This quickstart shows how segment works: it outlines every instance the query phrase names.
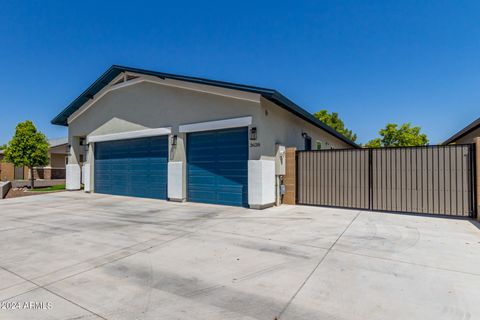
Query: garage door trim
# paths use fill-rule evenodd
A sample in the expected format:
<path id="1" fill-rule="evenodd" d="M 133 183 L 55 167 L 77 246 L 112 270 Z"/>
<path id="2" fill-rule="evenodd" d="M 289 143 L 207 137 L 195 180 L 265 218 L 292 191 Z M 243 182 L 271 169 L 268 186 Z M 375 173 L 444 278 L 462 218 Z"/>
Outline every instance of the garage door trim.
<path id="1" fill-rule="evenodd" d="M 248 161 L 249 157 L 248 136 L 248 126 L 243 127 L 187 133 L 187 171 L 186 175 L 187 187 L 187 201 L 224 205 L 239 206 L 248 207 Z"/>
<path id="2" fill-rule="evenodd" d="M 94 151 L 94 191 L 98 193 L 136 197 L 163 199 L 167 200 L 168 180 L 168 136 L 159 136 L 130 139 L 125 139 L 113 141 L 103 141 L 95 144 Z"/>
<path id="3" fill-rule="evenodd" d="M 227 119 L 195 123 L 182 125 L 179 126 L 179 133 L 188 133 L 208 131 L 213 131 L 217 130 L 235 128 L 246 127 L 252 124 L 252 116 L 248 116 L 244 117 L 232 118 Z"/>
<path id="4" fill-rule="evenodd" d="M 118 133 L 114 133 L 101 135 L 95 135 L 87 136 L 87 143 L 100 142 L 120 140 L 125 140 L 139 138 L 167 135 L 171 134 L 171 127 L 164 127 L 162 128 L 156 128 L 140 130 L 131 131 Z"/>

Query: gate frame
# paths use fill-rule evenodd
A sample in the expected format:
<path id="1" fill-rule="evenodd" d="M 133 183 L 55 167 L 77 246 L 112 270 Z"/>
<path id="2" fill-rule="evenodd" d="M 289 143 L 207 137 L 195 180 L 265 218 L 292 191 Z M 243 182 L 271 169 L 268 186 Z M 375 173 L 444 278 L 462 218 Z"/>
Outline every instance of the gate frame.
<path id="1" fill-rule="evenodd" d="M 480 137 L 473 143 L 468 143 L 445 145 L 428 145 L 422 146 L 400 147 L 365 148 L 354 149 L 350 148 L 329 149 L 319 150 L 295 150 L 295 203 L 299 205 L 314 206 L 355 210 L 379 212 L 384 212 L 402 214 L 432 216 L 439 216 L 449 218 L 472 219 L 479 219 L 478 208 L 480 194 L 477 194 L 478 183 L 477 178 L 480 179 L 477 175 L 478 169 L 480 166 L 480 159 L 478 159 L 477 148 L 480 149 Z M 467 175 L 469 182 L 471 193 L 468 203 L 470 207 L 469 216 L 445 215 L 430 213 L 421 213 L 390 210 L 385 210 L 373 209 L 373 150 L 384 149 L 412 149 L 442 147 L 446 148 L 451 147 L 458 147 L 469 147 L 469 159 L 468 164 L 470 168 L 470 175 Z M 301 153 L 312 153 L 338 151 L 345 151 L 349 150 L 368 150 L 368 208 L 362 208 L 339 206 L 325 205 L 305 204 L 299 202 L 299 185 L 298 181 L 300 176 L 298 173 L 299 166 L 298 155 Z"/>
<path id="2" fill-rule="evenodd" d="M 477 154 L 477 148 L 480 147 L 480 139 L 474 143 L 470 145 L 471 151 L 470 149 L 471 158 L 470 163 L 471 167 L 471 185 L 472 195 L 471 200 L 472 204 L 472 218 L 479 220 L 478 210 L 478 206 L 479 196 L 477 188 L 478 188 L 478 183 L 480 183 L 478 174 L 477 170 L 479 169 L 476 167 L 480 166 L 480 160 L 479 158 L 480 154 Z"/>

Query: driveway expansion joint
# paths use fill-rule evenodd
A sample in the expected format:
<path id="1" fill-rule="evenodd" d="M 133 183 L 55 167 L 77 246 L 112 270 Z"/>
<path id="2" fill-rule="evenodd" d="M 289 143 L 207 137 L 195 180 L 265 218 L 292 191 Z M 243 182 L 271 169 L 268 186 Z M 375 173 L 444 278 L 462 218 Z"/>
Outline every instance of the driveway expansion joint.
<path id="1" fill-rule="evenodd" d="M 307 276 L 300 286 L 289 300 L 282 310 L 280 312 L 276 318 L 275 316 L 275 320 L 279 320 L 288 308 L 299 293 L 306 284 L 311 277 L 322 263 L 324 262 L 326 258 L 332 250 L 333 248 L 340 239 L 350 227 L 359 216 L 362 212 L 363 211 L 358 211 L 356 215 L 355 216 L 345 228 L 337 238 L 327 250 L 327 251 L 322 257 L 318 263 L 316 264 L 312 270 Z"/>
<path id="2" fill-rule="evenodd" d="M 0 265 L 0 269 L 1 269 L 14 275 L 36 286 L 36 288 L 27 291 L 10 298 L 4 300 L 7 301 L 14 298 L 29 292 L 31 292 L 38 289 L 42 289 L 68 302 L 94 315 L 101 319 L 108 320 L 108 319 L 89 309 L 71 300 L 52 290 L 41 285 L 10 270 L 1 266 Z"/>

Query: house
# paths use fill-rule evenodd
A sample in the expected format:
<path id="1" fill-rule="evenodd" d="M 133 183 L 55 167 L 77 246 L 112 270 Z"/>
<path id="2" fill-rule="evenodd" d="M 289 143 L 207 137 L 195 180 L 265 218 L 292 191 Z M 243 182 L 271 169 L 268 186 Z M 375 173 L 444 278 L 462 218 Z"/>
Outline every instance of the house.
<path id="1" fill-rule="evenodd" d="M 121 66 L 112 66 L 77 98 L 52 120 L 52 124 L 67 126 L 70 152 L 67 168 L 67 190 L 80 189 L 82 171 L 85 191 L 110 194 L 176 200 L 261 208 L 275 204 L 284 164 L 284 147 L 295 147 L 300 150 L 311 149 L 312 145 L 333 148 L 358 148 L 356 144 L 318 120 L 309 113 L 275 90 L 206 79 L 164 73 Z M 86 155 L 82 170 L 79 163 L 81 153 Z"/>
<path id="2" fill-rule="evenodd" d="M 53 139 L 48 141 L 49 145 L 48 155 L 49 157 L 49 162 L 47 166 L 39 167 L 34 167 L 34 175 L 35 179 L 43 179 L 47 180 L 54 179 L 65 179 L 65 172 L 68 150 L 68 138 L 62 138 L 60 139 Z M 3 161 L 4 157 L 4 150 L 0 150 L 0 180 L 4 181 L 25 180 L 30 180 L 30 173 L 27 167 L 15 167 L 13 164 Z"/>
<path id="3" fill-rule="evenodd" d="M 453 144 L 463 144 L 474 143 L 473 139 L 476 137 L 480 137 L 480 118 L 479 118 L 474 121 L 456 133 L 448 139 L 443 143 L 444 145 Z"/>

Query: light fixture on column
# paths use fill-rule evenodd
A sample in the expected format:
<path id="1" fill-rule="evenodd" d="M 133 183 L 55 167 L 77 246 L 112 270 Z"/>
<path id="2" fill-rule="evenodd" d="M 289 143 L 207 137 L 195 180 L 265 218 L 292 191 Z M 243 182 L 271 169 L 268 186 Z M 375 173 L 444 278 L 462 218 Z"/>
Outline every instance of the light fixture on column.
<path id="1" fill-rule="evenodd" d="M 250 130 L 250 140 L 257 140 L 257 129 L 256 127 L 252 127 Z"/>

